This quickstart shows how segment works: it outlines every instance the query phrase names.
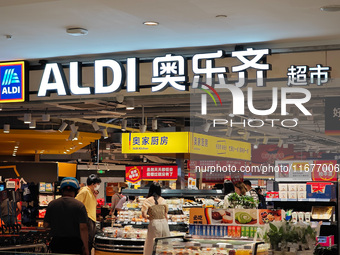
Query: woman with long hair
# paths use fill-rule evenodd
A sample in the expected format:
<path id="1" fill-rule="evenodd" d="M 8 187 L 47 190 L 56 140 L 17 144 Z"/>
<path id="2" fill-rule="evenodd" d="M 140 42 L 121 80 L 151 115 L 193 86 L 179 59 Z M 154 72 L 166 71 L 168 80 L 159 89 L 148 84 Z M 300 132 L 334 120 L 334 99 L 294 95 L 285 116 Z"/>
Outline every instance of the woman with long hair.
<path id="1" fill-rule="evenodd" d="M 233 195 L 235 193 L 239 195 L 240 196 L 245 196 L 247 191 L 246 187 L 243 182 L 238 182 L 233 185 L 231 182 L 227 182 L 229 183 L 225 183 L 225 188 L 224 186 L 225 192 L 224 190 L 225 196 L 224 201 L 223 208 L 226 209 L 230 207 L 229 197 Z M 239 206 L 238 208 L 240 208 Z"/>
<path id="2" fill-rule="evenodd" d="M 143 255 L 152 255 L 154 238 L 170 236 L 170 232 L 169 230 L 167 213 L 168 211 L 168 207 L 166 203 L 164 198 L 161 197 L 161 187 L 159 183 L 152 183 L 149 189 L 148 197 L 144 201 L 142 207 L 142 216 L 147 219 L 149 219 L 149 223 L 147 237 L 145 242 L 144 251 Z"/>

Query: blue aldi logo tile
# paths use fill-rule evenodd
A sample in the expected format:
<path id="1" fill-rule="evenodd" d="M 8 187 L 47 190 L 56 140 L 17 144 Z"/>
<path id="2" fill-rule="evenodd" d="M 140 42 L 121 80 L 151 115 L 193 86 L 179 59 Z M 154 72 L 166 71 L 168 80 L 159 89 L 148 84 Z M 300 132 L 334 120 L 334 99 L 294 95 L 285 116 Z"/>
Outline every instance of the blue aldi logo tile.
<path id="1" fill-rule="evenodd" d="M 0 99 L 0 103 L 5 102 L 23 102 L 25 99 L 24 91 L 25 93 L 25 65 L 24 61 L 20 61 L 16 62 L 12 62 L 0 63 L 0 86 L 1 90 Z"/>

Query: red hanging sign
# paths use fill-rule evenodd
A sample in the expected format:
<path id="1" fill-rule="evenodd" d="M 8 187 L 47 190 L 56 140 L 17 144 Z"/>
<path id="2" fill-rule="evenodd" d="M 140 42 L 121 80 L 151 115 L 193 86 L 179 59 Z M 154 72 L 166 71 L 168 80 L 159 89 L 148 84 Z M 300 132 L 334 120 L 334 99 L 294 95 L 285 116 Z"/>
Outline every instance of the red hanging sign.
<path id="1" fill-rule="evenodd" d="M 143 166 L 142 169 L 142 179 L 145 180 L 177 180 L 178 174 L 178 167 L 174 165 L 167 165 L 155 166 L 151 165 L 153 166 Z"/>
<path id="2" fill-rule="evenodd" d="M 142 167 L 140 166 L 134 166 L 130 167 L 126 167 L 126 181 L 132 183 L 136 183 L 140 181 L 141 181 L 142 175 Z"/>

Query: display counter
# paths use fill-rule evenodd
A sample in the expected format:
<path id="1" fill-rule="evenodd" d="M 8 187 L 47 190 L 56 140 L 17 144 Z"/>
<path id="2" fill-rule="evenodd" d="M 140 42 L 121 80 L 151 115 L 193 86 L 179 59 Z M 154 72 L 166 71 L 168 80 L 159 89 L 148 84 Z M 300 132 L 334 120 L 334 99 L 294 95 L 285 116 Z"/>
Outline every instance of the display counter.
<path id="1" fill-rule="evenodd" d="M 129 238 L 119 238 L 104 236 L 104 234 L 99 234 L 101 235 L 96 235 L 95 240 L 95 254 L 98 255 L 110 254 L 111 255 L 120 255 L 122 254 L 127 255 L 132 254 L 143 254 L 143 250 L 145 239 Z"/>

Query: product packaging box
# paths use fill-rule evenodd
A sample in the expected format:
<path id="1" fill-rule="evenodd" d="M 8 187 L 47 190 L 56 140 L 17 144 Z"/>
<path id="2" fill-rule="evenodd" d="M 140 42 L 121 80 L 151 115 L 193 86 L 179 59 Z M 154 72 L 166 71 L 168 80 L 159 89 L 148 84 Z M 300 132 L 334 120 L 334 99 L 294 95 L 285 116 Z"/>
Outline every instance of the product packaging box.
<path id="1" fill-rule="evenodd" d="M 279 192 L 271 191 L 273 192 L 267 192 L 266 194 L 266 198 L 279 198 Z"/>
<path id="2" fill-rule="evenodd" d="M 336 197 L 336 188 L 334 184 L 333 186 L 333 183 L 312 182 L 311 182 L 309 183 L 307 183 L 307 198 L 312 198 L 331 199 L 335 199 Z"/>
<path id="3" fill-rule="evenodd" d="M 295 191 L 296 193 L 297 189 L 297 184 L 288 184 L 288 191 Z"/>
<path id="4" fill-rule="evenodd" d="M 306 199 L 306 195 L 307 195 L 306 191 L 298 191 L 298 199 Z"/>
<path id="5" fill-rule="evenodd" d="M 279 191 L 288 191 L 288 185 L 286 184 L 279 183 Z"/>
<path id="6" fill-rule="evenodd" d="M 317 238 L 318 244 L 319 244 L 324 247 L 330 247 L 334 245 L 334 235 L 330 235 L 332 236 L 318 236 Z"/>
<path id="7" fill-rule="evenodd" d="M 287 191 L 280 191 L 279 194 L 279 198 L 282 199 L 287 199 L 288 198 L 287 193 Z"/>
<path id="8" fill-rule="evenodd" d="M 331 220 L 331 218 L 335 210 L 335 207 L 333 206 L 312 206 L 312 219 L 315 220 Z"/>
<path id="9" fill-rule="evenodd" d="M 288 199 L 297 199 L 297 192 L 295 191 L 288 191 Z"/>
<path id="10" fill-rule="evenodd" d="M 298 184 L 297 187 L 298 192 L 302 191 L 306 191 L 306 184 Z"/>

